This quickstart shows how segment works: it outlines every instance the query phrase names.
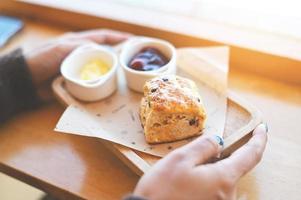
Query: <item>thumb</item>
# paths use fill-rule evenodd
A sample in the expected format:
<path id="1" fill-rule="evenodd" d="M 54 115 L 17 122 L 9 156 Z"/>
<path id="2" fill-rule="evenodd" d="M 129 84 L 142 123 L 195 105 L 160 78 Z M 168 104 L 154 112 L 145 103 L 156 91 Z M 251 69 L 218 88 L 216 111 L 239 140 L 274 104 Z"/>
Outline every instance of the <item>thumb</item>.
<path id="1" fill-rule="evenodd" d="M 232 173 L 233 177 L 237 179 L 237 180 L 249 171 L 256 166 L 261 159 L 266 146 L 267 140 L 267 135 L 268 129 L 266 124 L 261 124 L 253 131 L 253 135 L 251 139 L 247 143 L 237 150 L 229 157 L 228 158 L 221 161 L 219 166 L 223 166 L 223 168 L 228 170 L 228 172 L 232 171 Z"/>
<path id="2" fill-rule="evenodd" d="M 180 157 L 182 161 L 194 166 L 208 162 L 211 158 L 216 157 L 217 157 L 220 152 L 221 152 L 223 145 L 223 140 L 220 136 L 216 135 L 203 135 L 205 136 L 201 136 L 190 143 L 182 147 L 177 149 L 173 152 L 172 151 L 171 156 L 178 157 Z"/>

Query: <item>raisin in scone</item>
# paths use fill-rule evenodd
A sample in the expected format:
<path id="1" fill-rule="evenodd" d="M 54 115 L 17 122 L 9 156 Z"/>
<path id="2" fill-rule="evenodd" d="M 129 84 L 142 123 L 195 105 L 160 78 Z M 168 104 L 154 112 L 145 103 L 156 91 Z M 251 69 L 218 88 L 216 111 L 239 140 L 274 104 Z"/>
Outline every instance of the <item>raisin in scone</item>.
<path id="1" fill-rule="evenodd" d="M 200 135 L 204 127 L 206 116 L 203 104 L 197 88 L 194 82 L 188 79 L 173 75 L 166 75 L 152 79 L 146 82 L 144 86 L 144 96 L 141 101 L 140 110 L 140 117 L 141 123 L 144 129 L 145 138 L 148 143 L 157 143 L 170 142 L 198 135 Z"/>

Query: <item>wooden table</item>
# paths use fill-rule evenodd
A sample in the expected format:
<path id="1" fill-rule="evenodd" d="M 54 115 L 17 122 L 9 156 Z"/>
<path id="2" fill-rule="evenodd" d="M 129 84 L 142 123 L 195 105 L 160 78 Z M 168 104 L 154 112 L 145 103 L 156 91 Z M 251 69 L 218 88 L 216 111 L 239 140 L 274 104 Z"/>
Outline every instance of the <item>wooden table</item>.
<path id="1" fill-rule="evenodd" d="M 132 172 L 96 139 L 87 138 L 59 133 L 53 131 L 55 124 L 64 110 L 58 103 L 54 102 L 34 111 L 23 113 L 19 115 L 5 124 L 0 126 L 0 171 L 34 186 L 63 199 L 119 199 L 125 194 L 131 192 L 139 178 Z M 299 191 L 301 187 L 301 131 L 297 124 L 301 118 L 301 85 L 290 85 L 243 72 L 231 69 L 230 78 L 230 88 L 241 95 L 261 109 L 270 126 L 269 140 L 263 160 L 254 170 L 241 179 L 238 185 L 238 194 L 241 199 L 261 199 L 265 200 L 274 199 L 300 199 Z M 5 49 L 1 53 L 22 45 L 25 49 L 32 48 L 41 42 L 67 31 L 63 28 L 53 27 L 36 22 L 27 21 L 25 30 Z"/>

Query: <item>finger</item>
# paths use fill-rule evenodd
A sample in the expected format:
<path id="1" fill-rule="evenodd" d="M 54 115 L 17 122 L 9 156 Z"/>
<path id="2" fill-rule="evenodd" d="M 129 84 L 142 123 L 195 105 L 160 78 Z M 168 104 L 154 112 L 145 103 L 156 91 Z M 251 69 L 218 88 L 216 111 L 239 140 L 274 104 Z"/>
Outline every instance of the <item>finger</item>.
<path id="1" fill-rule="evenodd" d="M 104 31 L 105 39 L 104 43 L 114 45 L 112 44 L 116 44 L 126 40 L 133 36 L 132 34 L 123 32 L 108 30 L 106 30 Z"/>
<path id="2" fill-rule="evenodd" d="M 70 52 L 77 48 L 78 47 L 88 44 L 94 44 L 91 40 L 85 39 L 79 39 L 77 40 L 71 40 L 68 42 L 66 42 L 66 47 L 69 51 Z"/>
<path id="3" fill-rule="evenodd" d="M 223 139 L 216 135 L 206 135 L 200 137 L 196 139 L 190 143 L 174 151 L 175 156 L 180 155 L 184 155 L 183 157 L 183 161 L 187 162 L 190 166 L 191 165 L 195 166 L 200 164 L 205 163 L 209 160 L 214 157 L 217 157 L 220 152 L 221 152 L 223 144 Z"/>
<path id="4" fill-rule="evenodd" d="M 68 39 L 61 39 L 63 40 L 59 40 L 59 42 L 54 44 L 56 47 L 54 52 L 53 53 L 54 57 L 55 55 L 60 64 L 62 60 L 70 53 L 75 49 L 80 46 L 87 44 L 94 43 L 90 40 L 84 39 L 78 39 L 74 40 L 72 39 L 66 40 Z"/>
<path id="5" fill-rule="evenodd" d="M 44 86 L 40 86 L 37 90 L 37 94 L 42 102 L 46 103 L 51 101 L 54 100 L 54 96 L 52 91 L 50 85 L 47 86 L 43 85 Z"/>
<path id="6" fill-rule="evenodd" d="M 49 48 L 42 57 L 44 59 L 41 59 L 41 55 L 35 65 L 40 67 L 35 71 L 39 71 L 36 82 L 41 83 L 45 81 L 50 77 L 52 78 L 59 74 L 59 69 L 61 64 L 65 57 L 69 55 L 74 49 L 82 45 L 91 43 L 91 41 L 90 40 L 86 40 L 80 39 L 82 40 L 77 40 L 71 41 L 65 40 L 59 41 L 56 43 L 54 43 L 53 47 Z"/>
<path id="7" fill-rule="evenodd" d="M 98 29 L 100 30 L 91 30 L 79 32 L 72 34 L 70 35 L 72 36 L 67 36 L 67 37 L 79 39 L 83 39 L 90 40 L 97 43 L 102 44 L 115 44 L 123 41 L 127 39 L 131 36 L 131 34 L 123 32 L 116 31 L 110 30 Z"/>
<path id="8" fill-rule="evenodd" d="M 249 171 L 256 166 L 261 159 L 267 142 L 267 132 L 268 130 L 266 125 L 265 124 L 261 124 L 253 131 L 253 135 L 252 137 L 248 142 L 247 144 L 246 144 L 236 151 L 229 157 L 217 163 L 218 165 L 219 166 L 225 169 L 229 170 L 236 180 L 237 180 L 244 175 Z"/>
<path id="9" fill-rule="evenodd" d="M 50 78 L 42 83 L 40 83 L 36 89 L 37 93 L 37 94 L 39 98 L 43 103 L 47 103 L 52 101 L 54 100 L 54 96 L 51 86 L 51 82 L 52 84 L 53 79 L 51 76 Z"/>

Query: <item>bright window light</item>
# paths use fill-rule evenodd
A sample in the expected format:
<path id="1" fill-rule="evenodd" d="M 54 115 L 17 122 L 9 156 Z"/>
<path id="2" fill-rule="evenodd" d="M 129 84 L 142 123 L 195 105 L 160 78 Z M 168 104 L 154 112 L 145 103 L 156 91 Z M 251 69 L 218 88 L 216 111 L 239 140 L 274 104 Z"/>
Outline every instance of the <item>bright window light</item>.
<path id="1" fill-rule="evenodd" d="M 300 13 L 301 4 L 301 0 L 248 0 L 250 1 L 242 0 L 163 0 L 153 0 L 149 1 L 143 0 L 110 0 L 116 3 L 139 7 L 146 9 L 150 9 L 162 12 L 207 20 L 218 23 L 222 23 L 249 29 L 268 32 L 297 38 L 301 38 L 301 11 Z M 93 2 L 98 0 L 89 0 Z"/>

